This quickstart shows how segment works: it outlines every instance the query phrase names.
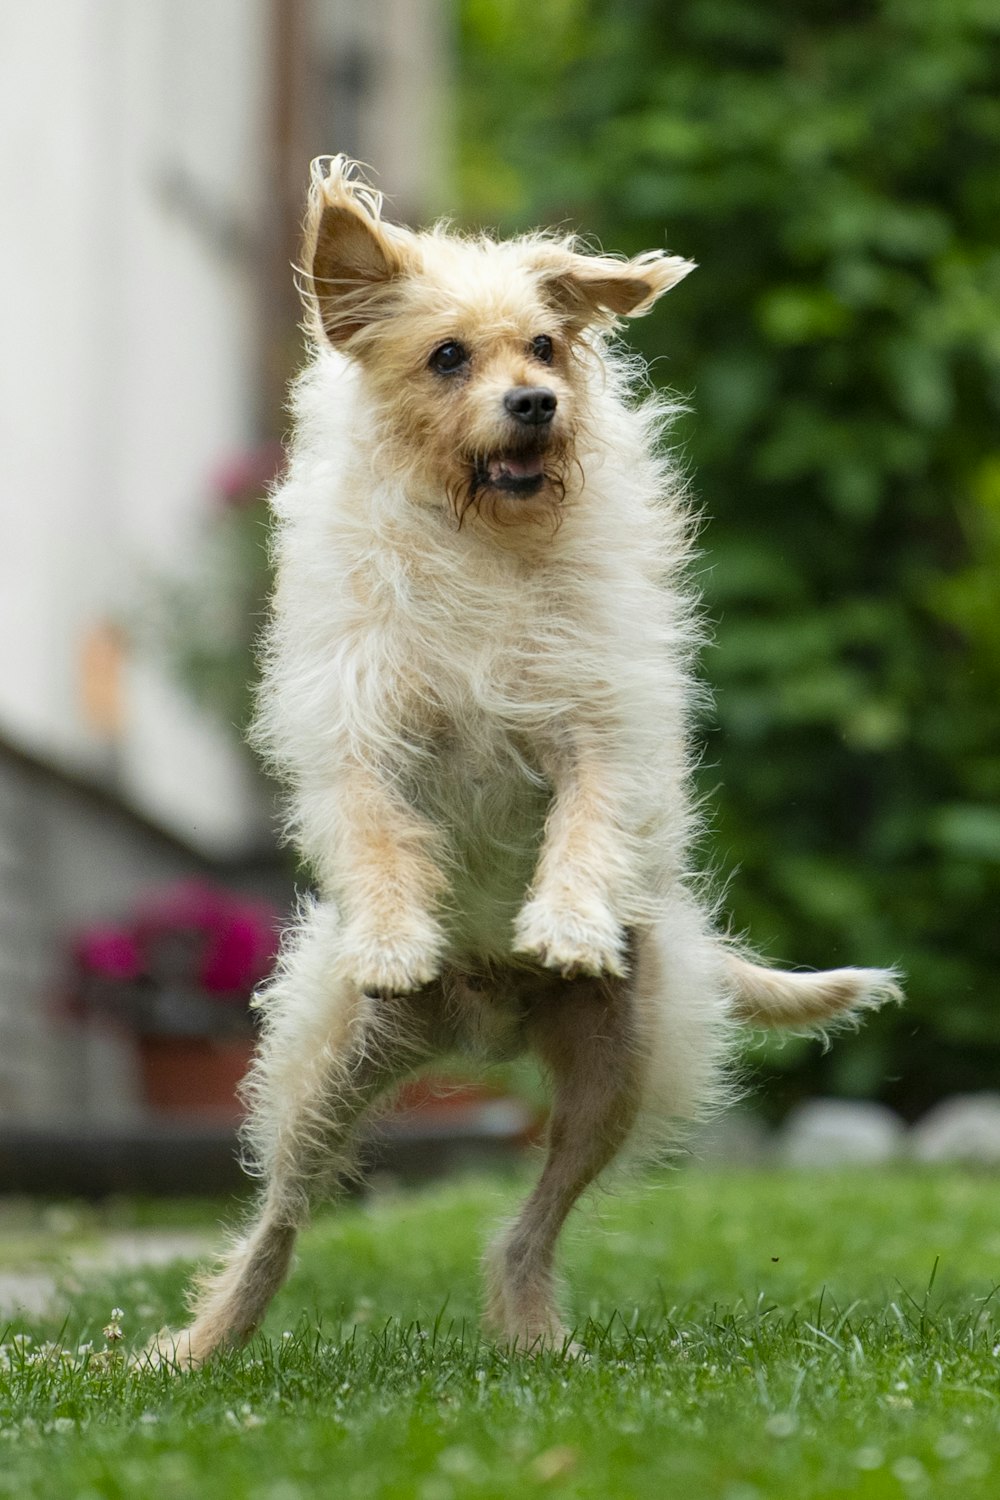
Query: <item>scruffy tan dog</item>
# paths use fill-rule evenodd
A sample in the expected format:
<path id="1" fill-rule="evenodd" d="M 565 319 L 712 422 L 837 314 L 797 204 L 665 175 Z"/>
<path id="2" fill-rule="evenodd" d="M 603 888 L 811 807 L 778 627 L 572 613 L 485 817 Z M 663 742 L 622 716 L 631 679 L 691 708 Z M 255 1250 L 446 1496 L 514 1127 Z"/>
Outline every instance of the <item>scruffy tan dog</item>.
<path id="1" fill-rule="evenodd" d="M 247 1085 L 249 1153 L 264 1182 L 258 1217 L 197 1293 L 189 1329 L 159 1335 L 152 1351 L 189 1366 L 251 1335 L 284 1277 L 310 1203 L 337 1185 L 360 1117 L 395 1083 L 433 1057 L 460 1050 L 494 1060 L 534 1048 L 553 1080 L 546 1161 L 534 1193 L 488 1254 L 488 1322 L 500 1337 L 526 1349 L 566 1340 L 553 1291 L 556 1236 L 577 1197 L 641 1127 L 689 1120 L 721 1096 L 720 1073 L 736 1022 L 822 1024 L 898 995 L 891 972 L 777 973 L 754 964 L 715 931 L 690 869 L 689 719 L 697 694 L 688 667 L 696 633 L 684 570 L 691 536 L 682 489 L 657 443 L 668 408 L 637 390 L 643 371 L 608 341 L 620 318 L 643 314 L 693 266 L 656 250 L 627 261 L 581 253 L 572 240 L 540 234 L 501 243 L 436 229 L 418 234 L 384 222 L 379 198 L 341 157 L 313 164 L 302 280 L 314 355 L 294 394 L 296 423 L 287 478 L 275 496 L 278 578 L 256 737 L 291 788 L 291 827 L 320 888 L 288 937 L 278 973 L 260 998 L 264 1036 Z"/>

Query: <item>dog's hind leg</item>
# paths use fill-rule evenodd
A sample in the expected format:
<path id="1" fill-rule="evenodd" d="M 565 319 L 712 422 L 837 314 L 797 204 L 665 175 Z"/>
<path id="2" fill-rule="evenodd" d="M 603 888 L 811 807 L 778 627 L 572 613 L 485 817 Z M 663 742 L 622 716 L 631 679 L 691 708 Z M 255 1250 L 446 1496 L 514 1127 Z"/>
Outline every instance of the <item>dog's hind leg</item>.
<path id="1" fill-rule="evenodd" d="M 548 984 L 533 1007 L 528 1023 L 529 1038 L 551 1075 L 554 1091 L 545 1163 L 537 1185 L 517 1219 L 496 1241 L 487 1255 L 487 1323 L 493 1331 L 523 1350 L 567 1346 L 569 1336 L 558 1313 L 553 1265 L 556 1240 L 575 1201 L 619 1151 L 633 1128 L 639 1107 L 642 1082 L 631 981 L 624 979 L 586 979 Z"/>
<path id="2" fill-rule="evenodd" d="M 350 1166 L 357 1124 L 379 1096 L 435 1051 L 443 1023 L 439 988 L 389 1000 L 366 997 L 337 972 L 338 918 L 328 907 L 312 907 L 285 952 L 278 974 L 261 1000 L 265 1019 L 261 1047 L 244 1088 L 252 1108 L 246 1131 L 249 1150 L 265 1181 L 256 1218 L 230 1248 L 218 1267 L 195 1283 L 191 1325 L 181 1332 L 161 1331 L 141 1359 L 153 1363 L 168 1361 L 186 1369 L 201 1364 L 220 1349 L 243 1344 L 259 1325 L 270 1302 L 287 1275 L 297 1235 L 314 1201 L 335 1191 Z"/>

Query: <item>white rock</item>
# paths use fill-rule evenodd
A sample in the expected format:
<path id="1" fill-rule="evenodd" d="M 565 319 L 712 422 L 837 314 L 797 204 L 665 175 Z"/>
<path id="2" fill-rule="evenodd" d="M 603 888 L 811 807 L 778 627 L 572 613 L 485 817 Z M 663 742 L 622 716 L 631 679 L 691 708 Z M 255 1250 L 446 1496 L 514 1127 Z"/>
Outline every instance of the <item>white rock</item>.
<path id="1" fill-rule="evenodd" d="M 697 1126 L 684 1141 L 683 1151 L 693 1164 L 708 1166 L 741 1166 L 757 1164 L 769 1155 L 770 1131 L 761 1119 L 746 1108 L 736 1106 L 705 1124 Z"/>
<path id="2" fill-rule="evenodd" d="M 957 1162 L 961 1161 L 986 1166 L 1000 1166 L 1000 1093 L 984 1092 L 978 1094 L 954 1096 L 933 1107 L 914 1125 L 910 1133 L 910 1149 L 914 1159 L 927 1163 Z"/>
<path id="3" fill-rule="evenodd" d="M 852 1165 L 882 1164 L 902 1155 L 906 1131 L 903 1121 L 894 1111 L 883 1105 L 866 1101 L 815 1099 L 797 1106 L 787 1118 L 778 1139 L 778 1159 L 797 1167 L 819 1168 Z"/>

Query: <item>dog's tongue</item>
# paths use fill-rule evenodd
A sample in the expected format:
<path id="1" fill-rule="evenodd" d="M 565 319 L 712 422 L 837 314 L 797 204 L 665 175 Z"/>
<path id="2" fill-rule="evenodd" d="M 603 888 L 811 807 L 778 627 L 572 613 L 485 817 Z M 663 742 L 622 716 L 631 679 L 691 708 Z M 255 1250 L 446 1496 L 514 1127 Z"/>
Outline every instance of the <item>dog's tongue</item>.
<path id="1" fill-rule="evenodd" d="M 543 462 L 541 454 L 518 456 L 502 456 L 490 460 L 488 464 L 488 477 L 491 482 L 495 483 L 506 478 L 522 479 L 535 478 L 543 474 Z"/>

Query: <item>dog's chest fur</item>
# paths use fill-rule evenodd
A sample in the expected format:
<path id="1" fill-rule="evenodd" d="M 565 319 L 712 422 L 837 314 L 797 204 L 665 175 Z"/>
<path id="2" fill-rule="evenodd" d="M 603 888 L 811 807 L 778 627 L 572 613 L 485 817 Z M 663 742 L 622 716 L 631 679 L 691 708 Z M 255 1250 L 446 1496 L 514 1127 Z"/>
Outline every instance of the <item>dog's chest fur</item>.
<path id="1" fill-rule="evenodd" d="M 554 721 L 568 720 L 581 687 L 579 630 L 567 620 L 557 570 L 526 567 L 520 559 L 500 556 L 477 570 L 473 545 L 459 583 L 450 569 L 418 573 L 387 627 L 408 637 L 411 669 L 421 688 L 420 752 L 408 762 L 406 796 L 441 832 L 451 889 L 444 916 L 455 951 L 503 958 L 509 951 L 511 924 L 532 879 L 551 798 L 542 751 L 551 745 Z M 577 651 L 567 650 L 575 635 Z"/>
<path id="2" fill-rule="evenodd" d="M 500 958 L 508 954 L 513 920 L 526 895 L 538 855 L 551 794 L 539 776 L 530 777 L 528 767 L 503 743 L 484 754 L 484 741 L 455 735 L 443 739 L 433 773 L 414 785 L 413 802 L 432 819 L 443 834 L 451 893 L 443 915 L 454 952 Z"/>
<path id="3" fill-rule="evenodd" d="M 359 748 L 438 832 L 449 888 L 440 913 L 454 951 L 501 957 L 509 952 L 512 921 L 530 885 L 552 800 L 550 763 L 582 734 L 599 740 L 616 779 L 613 793 L 626 825 L 642 831 L 636 886 L 651 889 L 682 838 L 687 685 L 686 602 L 663 579 L 686 551 L 682 513 L 662 506 L 663 473 L 650 451 L 648 421 L 605 394 L 601 402 L 602 452 L 580 457 L 581 497 L 568 502 L 559 528 L 536 527 L 514 543 L 468 525 L 457 530 L 452 516 L 369 467 L 368 453 L 378 451 L 377 433 L 368 434 L 357 380 L 338 359 L 319 359 L 299 388 L 297 440 L 291 472 L 276 498 L 278 583 L 258 738 L 296 793 L 331 783 L 331 771 Z M 314 801 L 292 810 L 302 846 L 315 865 L 322 861 L 325 826 Z M 678 828 L 661 827 L 665 802 Z"/>

